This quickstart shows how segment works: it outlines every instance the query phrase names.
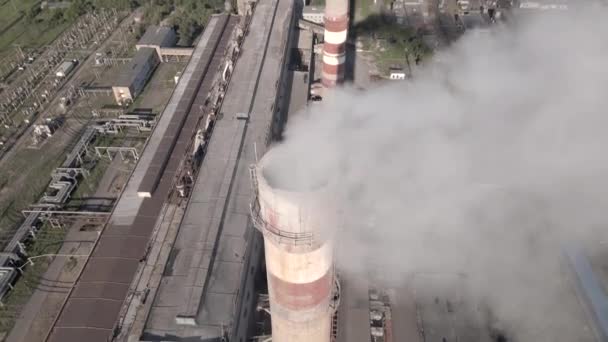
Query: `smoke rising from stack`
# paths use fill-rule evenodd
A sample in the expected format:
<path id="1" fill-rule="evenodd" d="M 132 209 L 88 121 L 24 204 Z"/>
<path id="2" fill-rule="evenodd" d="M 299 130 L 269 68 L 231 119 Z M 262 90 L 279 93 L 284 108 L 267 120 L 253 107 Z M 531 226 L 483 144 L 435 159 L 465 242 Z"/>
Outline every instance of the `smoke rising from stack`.
<path id="1" fill-rule="evenodd" d="M 566 244 L 608 241 L 608 201 L 608 45 L 603 38 L 608 36 L 607 10 L 597 8 L 525 20 L 509 27 L 498 27 L 490 35 L 467 35 L 423 69 L 412 82 L 396 83 L 365 92 L 348 89 L 340 90 L 327 102 L 309 107 L 309 111 L 291 119 L 283 142 L 275 147 L 274 177 L 297 187 L 328 183 L 332 190 L 332 200 L 341 211 L 343 223 L 331 233 L 336 234 L 338 267 L 341 273 L 365 277 L 372 271 L 388 286 L 401 286 L 417 272 L 466 273 L 472 300 L 486 300 L 498 317 L 514 330 L 512 334 L 522 341 L 575 341 L 579 337 L 565 327 L 580 310 L 564 303 L 564 274 L 561 247 Z"/>

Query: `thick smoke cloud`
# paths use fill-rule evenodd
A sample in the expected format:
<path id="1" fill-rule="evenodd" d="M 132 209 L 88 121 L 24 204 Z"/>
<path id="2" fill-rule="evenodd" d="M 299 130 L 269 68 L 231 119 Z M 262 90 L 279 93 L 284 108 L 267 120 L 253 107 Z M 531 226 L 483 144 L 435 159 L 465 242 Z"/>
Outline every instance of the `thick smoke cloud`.
<path id="1" fill-rule="evenodd" d="M 580 335 L 582 311 L 571 293 L 564 293 L 565 271 L 560 249 L 566 244 L 606 241 L 608 216 L 608 51 L 608 11 L 596 8 L 526 20 L 496 29 L 489 34 L 468 35 L 441 54 L 410 82 L 400 82 L 363 92 L 347 88 L 336 92 L 330 99 L 291 119 L 283 142 L 275 146 L 272 175 L 282 183 L 301 188 L 328 182 L 333 202 L 341 213 L 341 223 L 332 233 L 339 235 L 336 256 L 341 273 L 364 277 L 373 271 L 388 286 L 398 286 L 417 272 L 466 273 L 471 300 L 486 300 L 501 320 L 512 329 L 520 341 L 570 341 L 587 340 Z"/>

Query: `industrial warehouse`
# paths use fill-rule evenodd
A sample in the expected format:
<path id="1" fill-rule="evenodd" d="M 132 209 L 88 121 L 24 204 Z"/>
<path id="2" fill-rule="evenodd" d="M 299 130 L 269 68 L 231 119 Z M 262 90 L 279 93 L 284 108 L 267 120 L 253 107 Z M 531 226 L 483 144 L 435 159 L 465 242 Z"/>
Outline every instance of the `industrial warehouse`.
<path id="1" fill-rule="evenodd" d="M 192 53 L 192 49 L 186 48 L 174 48 L 176 41 L 175 31 L 168 27 L 160 27 L 152 26 L 147 29 L 135 46 L 137 51 L 129 63 L 125 65 L 119 77 L 113 81 L 112 90 L 116 103 L 120 105 L 125 105 L 133 102 L 136 97 L 141 93 L 147 82 L 159 63 L 172 56 L 190 56 Z"/>
<path id="2" fill-rule="evenodd" d="M 382 261 L 362 276 L 343 264 L 360 262 L 338 252 L 348 239 L 340 234 L 356 234 L 334 200 L 337 196 L 327 177 L 313 183 L 299 182 L 293 155 L 286 159 L 281 148 L 293 135 L 287 126 L 341 98 L 343 89 L 360 94 L 373 87 L 377 78 L 381 84 L 408 84 L 422 67 L 412 60 L 389 61 L 376 69 L 367 66 L 366 50 L 374 50 L 355 37 L 365 11 L 346 0 L 302 2 L 287 0 L 238 1 L 223 11 L 215 10 L 191 44 L 180 43 L 183 29 L 167 20 L 135 31 L 143 17 L 138 11 L 122 13 L 107 41 L 93 42 L 88 55 L 64 57 L 49 69 L 58 94 L 50 92 L 45 113 L 62 113 L 38 118 L 26 130 L 30 150 L 43 151 L 73 125 L 69 116 L 77 117 L 76 138 L 61 155 L 60 163 L 43 175 L 49 180 L 35 202 L 20 212 L 23 217 L 0 256 L 0 301 L 8 303 L 19 283 L 33 283 L 28 274 L 49 258 L 48 267 L 4 340 L 61 342 L 82 341 L 165 341 L 390 342 L 515 341 L 514 327 L 504 324 L 483 300 L 469 300 L 470 275 L 452 271 L 443 273 L 432 268 L 409 270 L 402 284 L 386 282 Z M 580 249 L 569 246 L 562 255 L 563 278 L 558 280 L 565 323 L 559 322 L 579 341 L 605 341 L 608 336 L 608 304 L 601 264 Z M 418 13 L 443 7 L 445 2 L 419 1 L 395 1 L 389 8 L 409 14 L 426 40 L 475 27 L 463 24 L 473 17 L 483 19 L 479 27 L 489 28 L 488 9 L 507 12 L 498 1 L 453 1 L 453 7 L 460 15 L 449 28 L 427 23 L 441 15 Z M 61 246 L 53 252 L 35 252 L 42 235 L 63 230 L 68 231 L 53 243 Z M 369 218 L 369 244 L 374 243 L 374 216 Z M 539 6 L 521 5 L 528 12 Z M 392 38 L 379 37 L 377 45 Z"/>

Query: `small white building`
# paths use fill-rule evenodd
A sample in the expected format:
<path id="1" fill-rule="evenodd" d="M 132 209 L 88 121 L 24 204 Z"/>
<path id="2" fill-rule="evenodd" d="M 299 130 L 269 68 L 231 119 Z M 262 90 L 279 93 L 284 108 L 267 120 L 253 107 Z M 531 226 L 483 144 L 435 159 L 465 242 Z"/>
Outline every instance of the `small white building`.
<path id="1" fill-rule="evenodd" d="M 302 13 L 302 17 L 304 20 L 319 24 L 324 24 L 324 10 L 326 10 L 322 7 L 316 6 L 305 6 L 303 9 Z"/>
<path id="2" fill-rule="evenodd" d="M 403 68 L 398 68 L 394 67 L 389 69 L 389 78 L 392 80 L 403 80 L 406 78 L 406 74 Z"/>

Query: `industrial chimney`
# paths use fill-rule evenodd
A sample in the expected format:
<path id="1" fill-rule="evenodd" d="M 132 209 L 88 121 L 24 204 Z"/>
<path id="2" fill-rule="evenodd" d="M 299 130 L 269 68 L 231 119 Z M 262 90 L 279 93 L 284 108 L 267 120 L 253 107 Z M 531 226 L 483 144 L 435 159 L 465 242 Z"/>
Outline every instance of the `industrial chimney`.
<path id="1" fill-rule="evenodd" d="M 329 342 L 331 337 L 331 324 L 339 296 L 338 285 L 334 276 L 332 243 L 330 239 L 322 234 L 324 228 L 331 224 L 327 217 L 327 206 L 322 205 L 319 195 L 323 186 L 312 186 L 308 188 L 296 189 L 284 184 L 272 174 L 272 150 L 257 165 L 250 167 L 255 196 L 251 206 L 251 211 L 254 224 L 263 234 L 264 238 L 266 264 L 272 328 L 272 342 Z"/>
<path id="2" fill-rule="evenodd" d="M 324 37 L 323 54 L 322 84 L 327 88 L 333 87 L 337 84 L 343 82 L 344 78 L 345 46 L 347 38 L 348 22 L 348 0 L 327 0 L 326 2 L 324 23 L 325 27 Z"/>

